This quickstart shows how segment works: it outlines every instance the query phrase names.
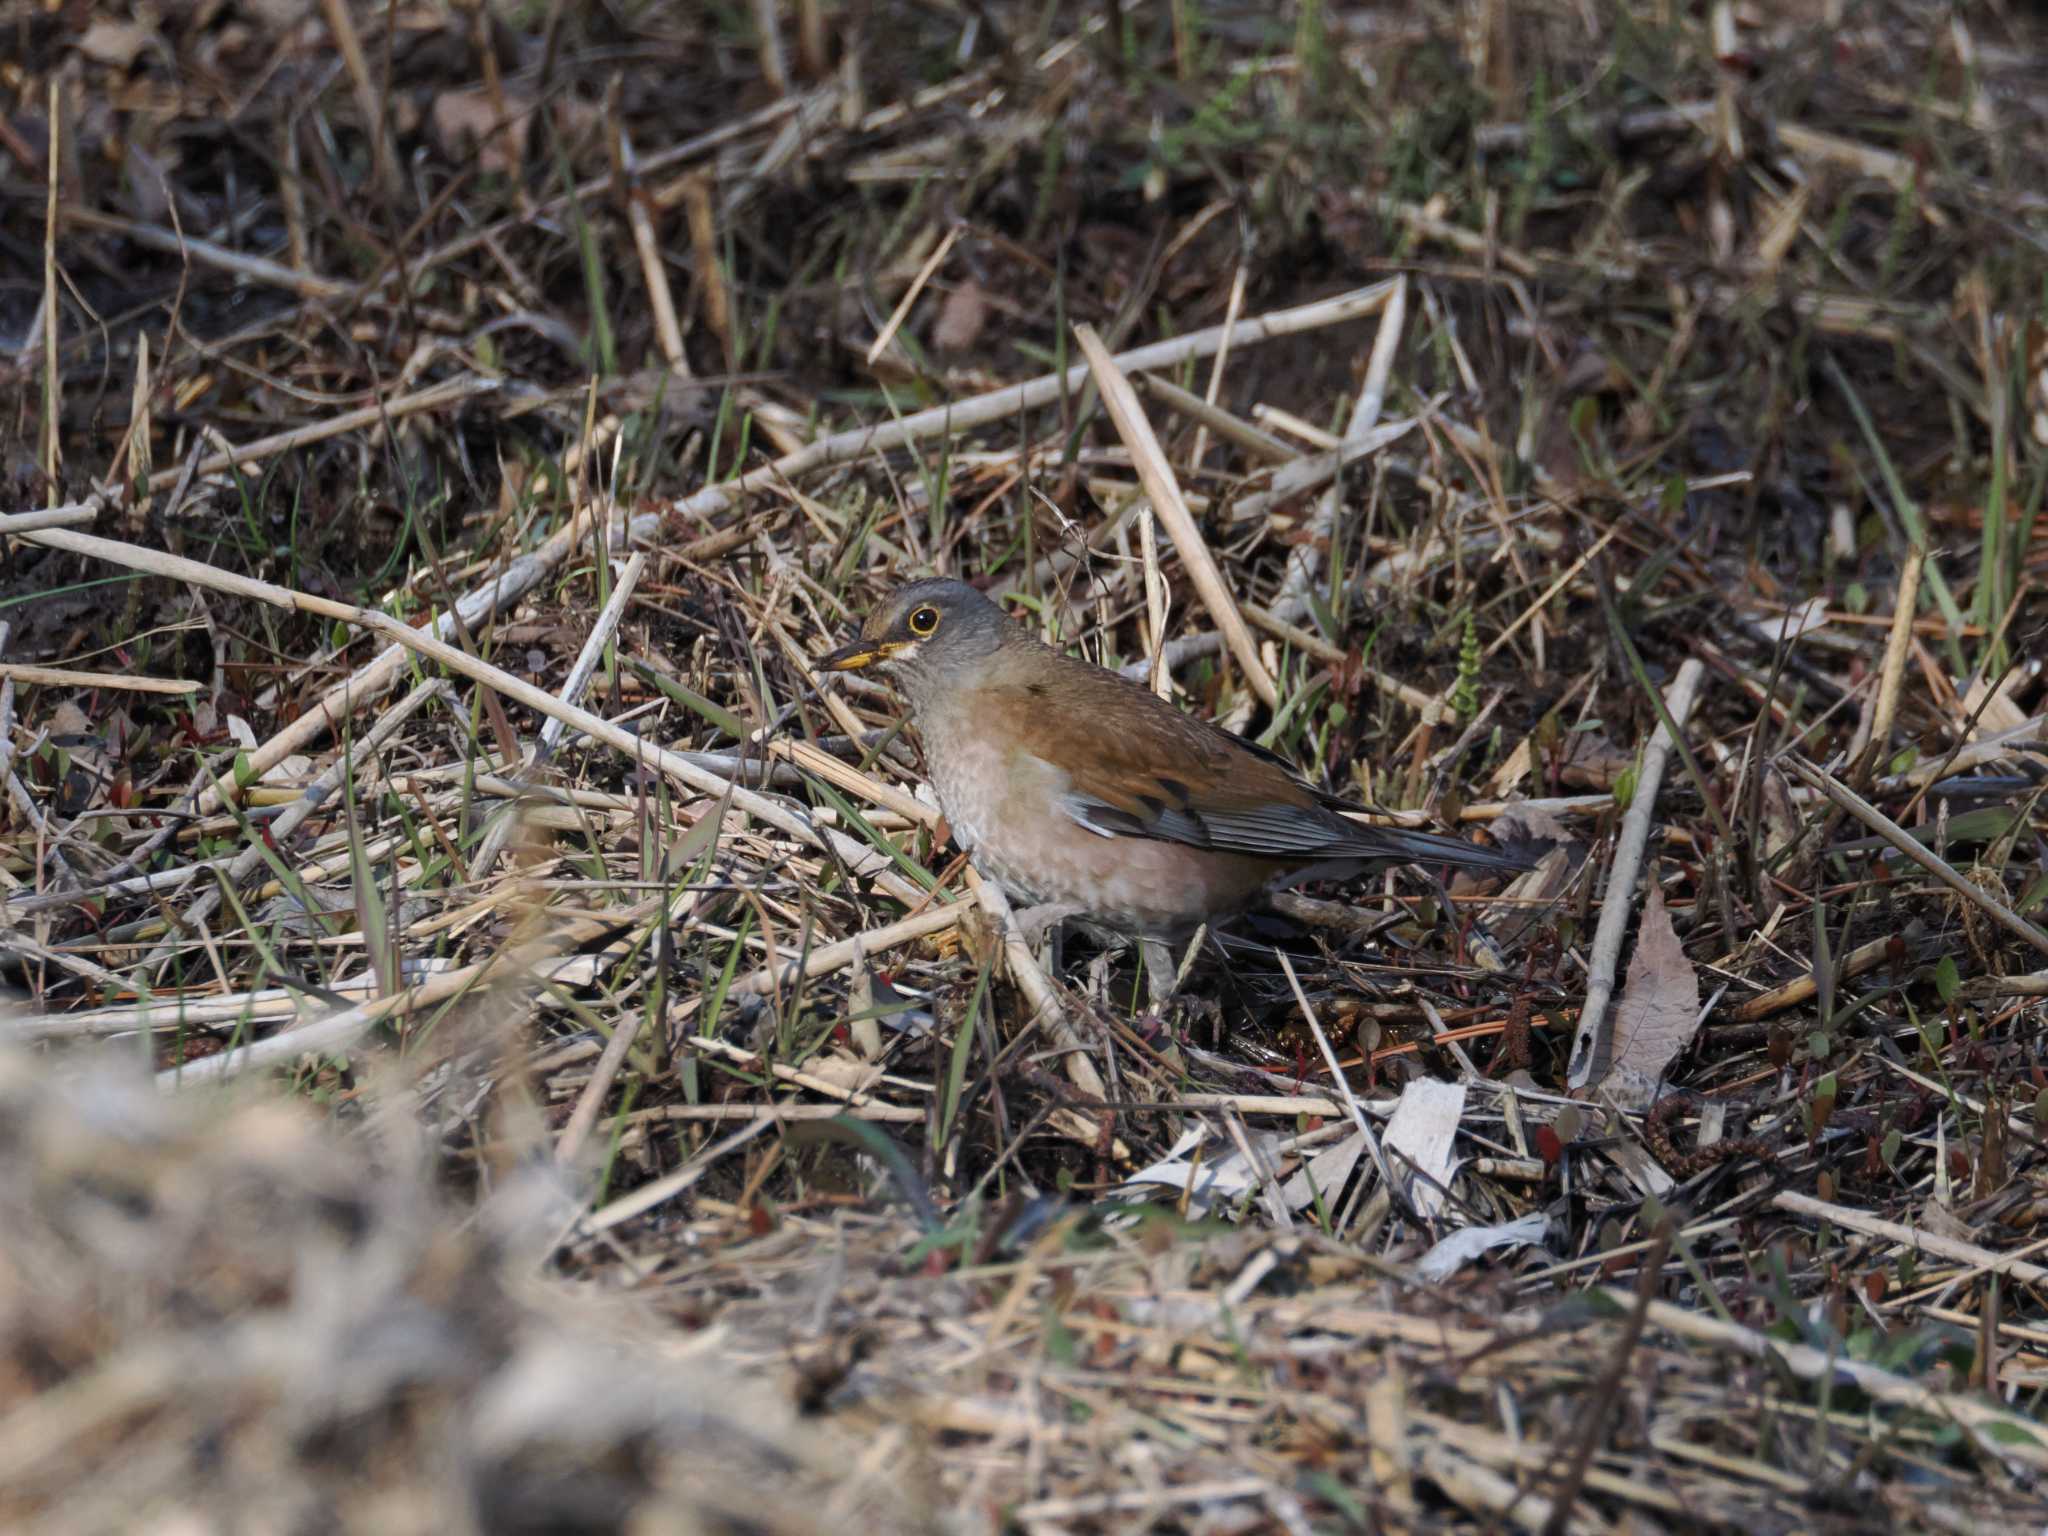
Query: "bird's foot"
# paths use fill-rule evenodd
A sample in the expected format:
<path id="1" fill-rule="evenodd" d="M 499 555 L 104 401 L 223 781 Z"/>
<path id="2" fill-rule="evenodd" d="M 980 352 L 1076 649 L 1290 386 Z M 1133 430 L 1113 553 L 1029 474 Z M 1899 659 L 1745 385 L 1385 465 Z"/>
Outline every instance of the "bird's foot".
<path id="1" fill-rule="evenodd" d="M 1059 975 L 1062 961 L 1060 939 L 1064 922 L 1082 911 L 1078 904 L 1063 902 L 1048 902 L 1012 911 L 1016 932 L 1036 954 L 1049 974 Z"/>
<path id="2" fill-rule="evenodd" d="M 1209 1050 L 1221 1050 L 1223 1038 L 1223 1012 L 1221 1004 L 1214 998 L 1188 992 L 1176 992 L 1139 1022 L 1139 1034 L 1146 1042 L 1164 1048 L 1169 1041 L 1203 1045 Z"/>
<path id="3" fill-rule="evenodd" d="M 1162 940 L 1147 937 L 1140 940 L 1140 952 L 1151 1008 L 1156 1011 L 1163 1010 L 1176 991 L 1179 975 L 1179 958 L 1171 947 Z"/>

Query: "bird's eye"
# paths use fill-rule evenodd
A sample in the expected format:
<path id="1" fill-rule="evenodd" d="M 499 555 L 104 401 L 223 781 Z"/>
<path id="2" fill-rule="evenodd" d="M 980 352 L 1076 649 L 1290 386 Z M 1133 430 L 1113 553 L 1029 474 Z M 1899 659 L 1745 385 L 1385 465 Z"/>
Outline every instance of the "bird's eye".
<path id="1" fill-rule="evenodd" d="M 928 604 L 914 609 L 908 617 L 907 624 L 912 634 L 918 637 L 930 636 L 938 626 L 940 619 L 938 610 Z"/>

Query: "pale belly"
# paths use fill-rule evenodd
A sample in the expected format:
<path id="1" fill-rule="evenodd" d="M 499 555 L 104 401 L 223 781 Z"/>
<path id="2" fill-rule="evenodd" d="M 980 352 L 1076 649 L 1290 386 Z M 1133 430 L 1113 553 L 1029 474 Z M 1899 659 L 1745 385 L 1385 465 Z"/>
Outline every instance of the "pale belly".
<path id="1" fill-rule="evenodd" d="M 1243 907 L 1277 871 L 1257 861 L 1148 838 L 1100 835 L 1083 827 L 1058 807 L 1063 787 L 1056 775 L 1034 771 L 1035 759 L 1020 770 L 986 742 L 953 740 L 932 753 L 933 790 L 961 847 L 969 852 L 978 872 L 1002 886 L 1013 901 L 1024 905 L 1071 904 L 1104 925 L 1147 934 L 1177 934 Z"/>

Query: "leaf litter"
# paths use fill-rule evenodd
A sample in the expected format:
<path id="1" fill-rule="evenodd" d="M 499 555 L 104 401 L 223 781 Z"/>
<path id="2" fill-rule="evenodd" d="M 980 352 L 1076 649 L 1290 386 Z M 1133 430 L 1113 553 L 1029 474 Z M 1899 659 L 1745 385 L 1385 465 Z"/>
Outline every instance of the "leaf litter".
<path id="1" fill-rule="evenodd" d="M 249 1509 L 371 1528 L 762 1530 L 1951 1529 L 2042 1525 L 2044 1014 L 2042 369 L 2040 20 L 2021 9 L 1472 6 L 1456 27 L 1404 6 L 1043 8 L 797 4 L 711 13 L 277 7 L 17 12 L 0 144 L 0 392 L 0 669 L 0 1093 L 0 1521 L 82 1531 Z M 1491 835 L 1539 864 L 1513 883 L 1317 885 L 1193 958 L 1171 1009 L 1153 1012 L 1131 958 L 1007 944 L 944 837 L 887 697 L 811 670 L 881 590 L 930 568 L 984 582 L 1060 643 L 1134 671 L 1410 825 Z M 1594 941 L 1605 911 L 1636 937 L 1589 1085 L 1568 1086 L 1578 1011 L 1621 961 Z M 1078 359 L 1083 324 L 1119 359 L 1147 431 L 1120 435 Z M 1653 785 L 1640 772 L 1672 680 L 1694 666 L 1699 697 Z M 1160 540 L 1144 509 L 1170 483 L 1189 519 Z"/>

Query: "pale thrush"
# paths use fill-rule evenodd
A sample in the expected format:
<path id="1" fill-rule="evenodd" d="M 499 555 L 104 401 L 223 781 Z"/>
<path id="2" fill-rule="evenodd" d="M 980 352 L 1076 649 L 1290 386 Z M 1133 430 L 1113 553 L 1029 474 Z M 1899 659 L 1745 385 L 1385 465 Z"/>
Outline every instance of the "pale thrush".
<path id="1" fill-rule="evenodd" d="M 933 579 L 910 583 L 876 606 L 856 640 L 820 660 L 827 671 L 879 669 L 903 692 L 923 744 L 935 795 L 955 838 L 980 871 L 1021 904 L 1067 908 L 1087 921 L 1150 938 L 1173 938 L 1241 911 L 1270 887 L 1300 878 L 1351 874 L 1402 864 L 1514 872 L 1527 866 L 1508 854 L 1443 835 L 1362 824 L 1341 813 L 1354 806 L 1311 785 L 1281 756 L 1178 709 L 1138 684 L 1047 646 L 1016 625 L 988 598 L 959 580 Z"/>

